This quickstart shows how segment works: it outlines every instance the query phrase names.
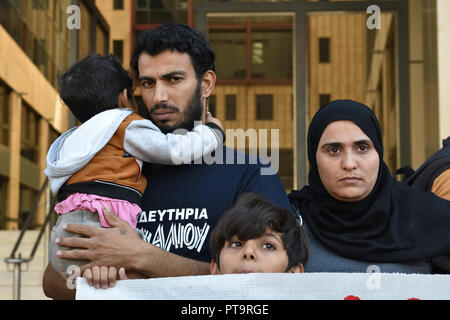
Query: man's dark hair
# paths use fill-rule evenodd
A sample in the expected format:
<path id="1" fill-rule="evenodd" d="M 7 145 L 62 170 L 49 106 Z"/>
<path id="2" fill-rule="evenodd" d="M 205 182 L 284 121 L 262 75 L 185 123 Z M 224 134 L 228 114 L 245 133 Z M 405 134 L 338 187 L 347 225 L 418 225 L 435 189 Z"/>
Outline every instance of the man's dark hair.
<path id="1" fill-rule="evenodd" d="M 84 122 L 88 120 L 95 115 L 101 112 L 118 107 L 118 95 L 126 88 L 128 92 L 128 98 L 131 98 L 133 86 L 133 82 L 129 74 L 122 66 L 119 59 L 115 55 L 102 56 L 92 53 L 86 57 L 72 65 L 59 79 L 60 95 L 62 99 L 79 121 Z"/>
<path id="2" fill-rule="evenodd" d="M 231 240 L 235 235 L 240 241 L 245 241 L 257 238 L 263 235 L 268 227 L 274 231 L 282 234 L 281 238 L 289 260 L 286 271 L 301 263 L 305 265 L 308 259 L 309 251 L 305 233 L 294 214 L 287 209 L 274 205 L 269 201 L 262 197 L 254 193 L 244 193 L 238 199 L 234 205 L 223 214 L 211 235 L 209 244 L 212 258 L 217 264 L 220 270 L 219 260 L 220 258 L 220 253 L 226 242 Z"/>
<path id="3" fill-rule="evenodd" d="M 177 51 L 181 53 L 186 53 L 189 55 L 198 80 L 209 70 L 215 71 L 215 63 L 214 65 L 215 55 L 213 49 L 202 33 L 184 24 L 178 24 L 170 22 L 154 29 L 143 31 L 139 35 L 134 48 L 130 62 L 130 66 L 135 73 L 137 79 L 139 75 L 138 61 L 141 54 L 145 52 L 152 56 L 156 56 L 166 50 Z"/>

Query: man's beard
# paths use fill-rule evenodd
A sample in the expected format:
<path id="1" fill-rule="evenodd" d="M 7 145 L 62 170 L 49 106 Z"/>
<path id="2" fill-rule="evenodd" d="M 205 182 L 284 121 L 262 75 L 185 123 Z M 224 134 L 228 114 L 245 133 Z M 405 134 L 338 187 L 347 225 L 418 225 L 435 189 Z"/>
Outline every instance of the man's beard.
<path id="1" fill-rule="evenodd" d="M 201 91 L 201 81 L 198 82 L 196 89 L 190 99 L 185 110 L 181 116 L 181 120 L 177 123 L 171 126 L 167 125 L 163 122 L 158 124 L 155 123 L 163 134 L 171 133 L 177 129 L 182 128 L 191 131 L 194 127 L 194 121 L 200 121 L 202 116 Z M 180 112 L 180 109 L 176 106 L 160 103 L 162 104 L 156 104 L 150 109 L 150 113 L 157 110 L 162 109 L 173 110 L 171 111 Z"/>

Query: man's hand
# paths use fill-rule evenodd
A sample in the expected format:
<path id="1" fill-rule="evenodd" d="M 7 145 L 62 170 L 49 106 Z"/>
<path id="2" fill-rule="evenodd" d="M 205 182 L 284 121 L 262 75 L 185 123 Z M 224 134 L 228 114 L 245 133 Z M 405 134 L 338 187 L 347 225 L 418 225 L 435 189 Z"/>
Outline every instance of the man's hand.
<path id="1" fill-rule="evenodd" d="M 103 211 L 106 220 L 111 226 L 111 228 L 97 228 L 83 225 L 73 224 L 69 224 L 63 227 L 65 231 L 85 236 L 86 238 L 73 237 L 56 239 L 57 245 L 75 248 L 72 250 L 61 250 L 57 252 L 57 256 L 64 259 L 87 260 L 92 262 L 81 267 L 81 272 L 88 268 L 96 266 L 114 266 L 119 269 L 123 266 L 127 270 L 135 270 L 134 262 L 136 257 L 140 254 L 139 249 L 144 242 L 139 237 L 132 227 L 126 222 L 114 215 L 109 208 L 105 207 Z"/>
<path id="2" fill-rule="evenodd" d="M 223 131 L 223 126 L 220 120 L 216 118 L 213 117 L 210 112 L 207 112 L 206 117 L 206 123 L 210 122 L 215 124 L 218 125 Z"/>
<path id="3" fill-rule="evenodd" d="M 92 261 L 80 268 L 81 274 L 88 268 L 96 266 L 116 267 L 117 269 L 124 268 L 127 274 L 127 278 L 164 277 L 209 274 L 209 263 L 199 261 L 183 257 L 169 252 L 146 242 L 142 240 L 128 223 L 120 219 L 107 209 L 103 209 L 104 215 L 111 228 L 97 228 L 83 225 L 73 224 L 69 224 L 63 227 L 66 231 L 84 236 L 87 238 L 70 237 L 57 239 L 58 245 L 75 248 L 71 250 L 62 250 L 57 252 L 58 256 L 65 259 L 86 260 Z"/>

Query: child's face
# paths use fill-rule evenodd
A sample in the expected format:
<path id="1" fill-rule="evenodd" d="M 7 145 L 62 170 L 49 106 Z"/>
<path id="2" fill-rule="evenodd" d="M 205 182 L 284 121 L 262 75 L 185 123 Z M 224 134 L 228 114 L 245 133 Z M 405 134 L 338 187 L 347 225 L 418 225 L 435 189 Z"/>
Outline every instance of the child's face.
<path id="1" fill-rule="evenodd" d="M 211 264 L 211 274 L 255 273 L 285 273 L 288 265 L 288 256 L 283 244 L 281 236 L 282 234 L 267 228 L 265 233 L 261 237 L 244 241 L 240 241 L 235 235 L 230 241 L 226 241 L 220 253 L 220 270 L 213 260 Z M 297 266 L 288 271 L 293 272 L 301 272 Z"/>

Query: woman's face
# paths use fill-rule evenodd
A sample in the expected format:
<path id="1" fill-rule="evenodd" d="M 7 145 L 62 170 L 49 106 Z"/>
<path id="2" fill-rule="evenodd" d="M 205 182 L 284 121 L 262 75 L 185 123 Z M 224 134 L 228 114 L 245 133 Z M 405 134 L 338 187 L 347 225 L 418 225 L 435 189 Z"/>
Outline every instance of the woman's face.
<path id="1" fill-rule="evenodd" d="M 371 140 L 354 122 L 347 120 L 338 120 L 330 123 L 324 131 L 321 137 L 316 154 L 316 161 L 321 181 L 328 193 L 336 199 L 345 202 L 352 202 L 361 200 L 368 196 L 372 190 L 376 182 L 379 168 L 379 156 Z"/>

